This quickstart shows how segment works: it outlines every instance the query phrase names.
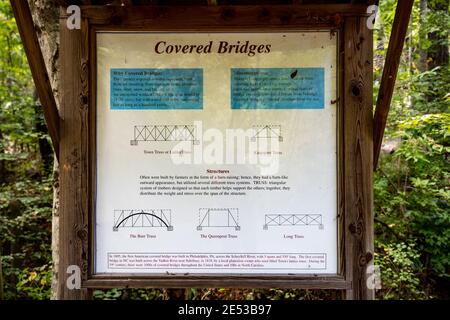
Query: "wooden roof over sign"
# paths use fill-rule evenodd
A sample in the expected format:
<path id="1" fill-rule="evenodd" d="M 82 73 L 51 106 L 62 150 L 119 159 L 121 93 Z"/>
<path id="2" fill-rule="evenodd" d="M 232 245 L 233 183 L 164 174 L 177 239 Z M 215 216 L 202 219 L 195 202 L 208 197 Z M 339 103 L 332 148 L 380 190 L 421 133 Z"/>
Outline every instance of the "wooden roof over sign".
<path id="1" fill-rule="evenodd" d="M 364 4 L 371 5 L 379 1 L 373 0 L 188 0 L 190 1 L 182 0 L 71 0 L 57 0 L 62 5 L 76 4 L 81 5 L 164 5 L 220 5 L 292 5 L 298 4 L 325 5 L 348 4 L 352 5 L 357 4 Z"/>

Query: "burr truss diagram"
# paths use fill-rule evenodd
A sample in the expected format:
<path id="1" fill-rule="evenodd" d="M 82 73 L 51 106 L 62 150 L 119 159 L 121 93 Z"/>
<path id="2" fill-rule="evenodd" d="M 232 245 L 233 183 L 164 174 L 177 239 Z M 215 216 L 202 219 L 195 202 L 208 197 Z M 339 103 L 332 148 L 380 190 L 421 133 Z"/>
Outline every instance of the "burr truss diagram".
<path id="1" fill-rule="evenodd" d="M 283 138 L 281 134 L 281 125 L 255 125 L 254 127 L 253 125 L 254 134 L 251 139 L 251 141 L 255 142 L 260 139 L 278 139 L 279 143 L 283 141 Z"/>
<path id="2" fill-rule="evenodd" d="M 120 228 L 165 228 L 169 231 L 173 231 L 173 227 L 171 223 L 171 209 L 147 209 L 131 210 L 127 209 L 125 210 L 114 210 L 114 222 L 113 231 L 119 231 Z"/>
<path id="3" fill-rule="evenodd" d="M 262 228 L 267 231 L 269 227 L 297 226 L 319 226 L 319 229 L 323 229 L 322 218 L 322 214 L 265 214 L 265 223 Z"/>
<path id="4" fill-rule="evenodd" d="M 133 140 L 130 141 L 130 145 L 134 146 L 138 145 L 138 142 L 170 141 L 190 141 L 194 144 L 198 144 L 196 128 L 195 125 L 134 125 L 134 135 Z"/>
<path id="5" fill-rule="evenodd" d="M 204 228 L 233 228 L 237 231 L 241 230 L 240 229 L 239 220 L 239 210 L 236 208 L 199 208 L 199 223 L 196 229 L 200 231 Z"/>

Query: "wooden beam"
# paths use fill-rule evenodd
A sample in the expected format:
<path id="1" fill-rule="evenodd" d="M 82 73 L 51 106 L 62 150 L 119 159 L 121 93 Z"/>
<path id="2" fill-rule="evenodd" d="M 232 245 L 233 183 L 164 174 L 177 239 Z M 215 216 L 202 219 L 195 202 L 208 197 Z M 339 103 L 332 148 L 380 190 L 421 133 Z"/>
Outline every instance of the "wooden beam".
<path id="1" fill-rule="evenodd" d="M 353 300 L 369 300 L 374 299 L 374 290 L 367 287 L 367 267 L 373 264 L 374 251 L 373 228 L 373 173 L 372 169 L 373 153 L 373 99 L 372 95 L 373 77 L 373 65 L 372 61 L 373 39 L 372 31 L 366 25 L 367 17 L 352 17 L 346 19 L 344 31 L 344 62 L 343 103 L 344 113 L 343 117 L 344 159 L 344 204 L 345 220 L 344 224 L 345 252 L 345 267 L 346 279 L 352 282 L 351 289 L 346 290 L 346 298 Z"/>
<path id="2" fill-rule="evenodd" d="M 44 115 L 47 125 L 48 131 L 52 141 L 57 160 L 59 160 L 59 148 L 60 136 L 59 127 L 60 119 L 56 102 L 53 93 L 46 67 L 35 30 L 30 9 L 27 1 L 21 0 L 10 0 L 13 11 L 24 47 L 30 67 L 32 75 L 40 101 L 43 107 Z"/>
<path id="3" fill-rule="evenodd" d="M 405 39 L 408 27 L 414 0 L 399 0 L 397 6 L 388 48 L 385 61 L 376 107 L 374 118 L 374 170 L 376 170 L 387 120 L 393 93 L 399 65 Z"/>
<path id="4" fill-rule="evenodd" d="M 241 6 L 144 6 L 81 6 L 82 17 L 89 19 L 91 25 L 106 25 L 115 28 L 149 29 L 149 25 L 154 30 L 160 30 L 171 31 L 175 30 L 194 31 L 206 28 L 213 30 L 242 30 L 242 28 L 253 29 L 262 28 L 266 29 L 273 28 L 300 27 L 305 28 L 313 26 L 318 27 L 334 28 L 339 27 L 344 17 L 366 15 L 367 5 L 359 5 L 339 4 L 337 5 L 293 5 Z"/>
<path id="5" fill-rule="evenodd" d="M 81 1 L 83 0 L 56 0 L 56 2 L 59 6 L 63 7 L 67 7 L 71 5 L 85 5 L 90 4 L 91 1 L 89 0 Z"/>
<path id="6" fill-rule="evenodd" d="M 82 288 L 122 288 L 126 287 L 131 288 L 180 288 L 205 287 L 205 281 L 208 281 L 208 286 L 226 288 L 271 288 L 275 287 L 284 288 L 321 289 L 351 290 L 351 283 L 337 276 L 332 276 L 326 277 L 318 275 L 314 277 L 291 276 L 279 277 L 274 280 L 273 275 L 243 276 L 238 275 L 228 276 L 195 275 L 187 276 L 168 276 L 162 275 L 157 277 L 151 275 L 143 276 L 137 278 L 135 274 L 129 277 L 113 275 L 96 276 L 82 283 Z"/>
<path id="7" fill-rule="evenodd" d="M 71 300 L 87 299 L 91 296 L 89 290 L 83 289 L 71 289 L 65 284 L 69 276 L 67 272 L 68 266 L 78 266 L 81 271 L 81 280 L 87 280 L 88 266 L 87 260 L 88 254 L 88 223 L 89 191 L 87 185 L 89 178 L 89 135 L 95 136 L 95 133 L 89 131 L 88 121 L 89 113 L 89 47 L 88 43 L 89 39 L 88 24 L 86 19 L 81 20 L 81 30 L 68 30 L 67 25 L 67 20 L 63 18 L 60 22 L 61 70 L 61 114 L 64 120 L 61 124 L 60 190 L 59 225 L 59 261 L 57 298 Z M 60 12 L 66 12 L 62 8 Z"/>

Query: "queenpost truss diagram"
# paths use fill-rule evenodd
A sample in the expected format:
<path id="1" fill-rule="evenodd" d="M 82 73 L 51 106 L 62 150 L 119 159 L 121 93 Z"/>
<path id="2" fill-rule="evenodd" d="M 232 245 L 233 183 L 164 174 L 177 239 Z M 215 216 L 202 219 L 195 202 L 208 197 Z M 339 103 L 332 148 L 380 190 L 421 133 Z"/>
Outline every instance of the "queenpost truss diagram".
<path id="1" fill-rule="evenodd" d="M 240 229 L 239 220 L 239 210 L 236 208 L 199 208 L 199 223 L 196 230 L 201 230 L 204 228 L 233 228 L 237 231 L 241 230 Z"/>

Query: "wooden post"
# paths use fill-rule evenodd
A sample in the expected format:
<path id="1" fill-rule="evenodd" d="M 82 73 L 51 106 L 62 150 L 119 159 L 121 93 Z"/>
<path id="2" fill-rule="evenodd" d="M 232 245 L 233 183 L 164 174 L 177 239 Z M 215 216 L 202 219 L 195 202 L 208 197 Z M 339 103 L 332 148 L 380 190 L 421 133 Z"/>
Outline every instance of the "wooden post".
<path id="1" fill-rule="evenodd" d="M 373 48 L 372 31 L 366 25 L 367 17 L 351 17 L 346 19 L 344 30 L 344 107 L 344 177 L 345 181 L 344 196 L 344 209 L 346 213 L 346 219 L 344 223 L 345 253 L 346 259 L 345 264 L 346 278 L 352 280 L 351 289 L 346 291 L 346 299 L 374 299 L 374 291 L 367 288 L 367 266 L 373 262 L 373 189 L 372 185 L 373 137 L 373 108 L 372 89 L 373 79 L 372 52 Z"/>
<path id="2" fill-rule="evenodd" d="M 61 113 L 62 117 L 61 128 L 60 173 L 60 257 L 58 274 L 59 280 L 57 299 L 89 299 L 89 293 L 87 289 L 69 289 L 66 284 L 68 276 L 67 268 L 72 265 L 81 268 L 81 279 L 86 281 L 88 272 L 88 208 L 89 204 L 88 187 L 88 161 L 89 157 L 88 146 L 89 137 L 88 122 L 88 40 L 87 21 L 82 19 L 82 30 L 71 30 L 67 28 L 66 19 L 60 18 L 61 67 Z M 63 8 L 61 14 L 65 13 Z"/>
<path id="3" fill-rule="evenodd" d="M 384 65 L 382 77 L 376 105 L 374 120 L 374 170 L 376 169 L 381 148 L 383 137 L 394 89 L 401 55 L 403 48 L 404 42 L 408 28 L 409 22 L 414 0 L 399 0 L 397 6 L 388 48 Z"/>

